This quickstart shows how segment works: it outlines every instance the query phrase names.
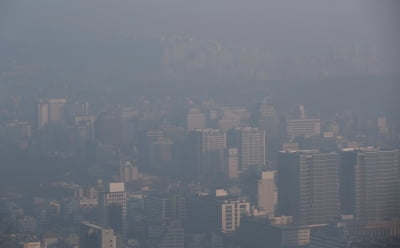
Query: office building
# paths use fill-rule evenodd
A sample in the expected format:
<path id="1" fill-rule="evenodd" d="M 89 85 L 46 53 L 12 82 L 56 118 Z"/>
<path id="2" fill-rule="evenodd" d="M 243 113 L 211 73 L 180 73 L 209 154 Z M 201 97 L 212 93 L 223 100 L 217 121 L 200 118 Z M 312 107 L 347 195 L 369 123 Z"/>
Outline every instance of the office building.
<path id="1" fill-rule="evenodd" d="M 225 170 L 225 175 L 230 179 L 235 179 L 239 177 L 239 158 L 238 149 L 236 148 L 229 148 L 228 151 L 228 155 L 227 164 Z"/>
<path id="2" fill-rule="evenodd" d="M 238 200 L 225 200 L 220 204 L 221 218 L 221 229 L 220 231 L 224 233 L 230 233 L 236 231 L 236 230 L 240 225 L 241 219 L 246 216 L 250 215 L 250 203 L 246 201 Z"/>
<path id="3" fill-rule="evenodd" d="M 113 229 L 107 228 L 87 222 L 82 222 L 80 228 L 79 244 L 79 248 L 117 248 L 116 241 L 116 237 L 114 233 Z"/>
<path id="4" fill-rule="evenodd" d="M 334 222 L 339 215 L 339 192 L 338 165 L 339 161 L 337 153 L 321 153 L 315 150 L 304 150 L 291 152 L 285 151 L 279 153 L 279 157 L 277 177 L 278 187 L 278 211 L 280 215 L 294 216 L 294 221 L 302 225 L 309 225 L 328 224 Z"/>
<path id="5" fill-rule="evenodd" d="M 187 129 L 188 131 L 192 131 L 196 129 L 202 129 L 206 128 L 206 115 L 203 113 L 202 113 L 200 109 L 193 108 L 191 109 L 190 109 L 187 115 Z"/>
<path id="6" fill-rule="evenodd" d="M 310 227 L 289 224 L 287 225 L 277 225 L 256 219 L 250 218 L 245 218 L 242 222 L 242 224 L 234 235 L 233 243 L 242 247 L 262 248 L 266 247 L 283 248 L 308 247 L 310 240 L 311 232 Z"/>
<path id="7" fill-rule="evenodd" d="M 400 217 L 400 176 L 399 172 L 400 168 L 400 150 L 392 150 L 388 151 L 366 148 L 358 151 L 354 174 L 354 187 L 355 185 L 354 193 L 355 197 L 354 202 L 354 216 L 356 220 L 371 221 L 376 221 L 389 220 Z"/>
<path id="8" fill-rule="evenodd" d="M 112 145 L 114 146 L 118 146 L 122 144 L 122 123 L 120 117 L 115 115 L 109 114 L 101 114 L 97 119 L 94 124 L 94 132 L 96 141 L 102 144 Z"/>
<path id="9" fill-rule="evenodd" d="M 320 124 L 320 119 L 289 119 L 286 124 L 287 126 L 287 136 L 288 138 L 299 137 L 306 137 L 304 138 L 315 136 L 319 136 L 321 131 Z"/>
<path id="10" fill-rule="evenodd" d="M 266 162 L 265 157 L 265 132 L 261 131 L 257 128 L 247 127 L 240 128 L 236 128 L 228 132 L 228 148 L 238 148 L 239 153 L 239 157 L 240 171 L 245 171 L 251 168 L 263 168 Z"/>
<path id="11" fill-rule="evenodd" d="M 265 133 L 266 141 L 265 148 L 265 152 L 266 160 L 274 165 L 276 164 L 277 160 L 277 155 L 280 150 L 282 137 L 280 127 L 280 121 L 278 117 L 274 107 L 268 104 L 264 101 L 265 102 L 261 103 L 258 110 L 259 110 L 260 117 L 258 126 L 260 131 L 264 131 Z"/>
<path id="12" fill-rule="evenodd" d="M 354 215 L 355 207 L 354 209 L 355 199 L 355 169 L 357 162 L 358 149 L 342 149 L 340 155 L 341 158 L 339 172 L 339 178 L 340 186 L 339 190 L 340 196 L 340 207 L 342 215 Z"/>
<path id="13" fill-rule="evenodd" d="M 127 201 L 124 183 L 109 183 L 109 184 L 105 192 L 99 192 L 98 202 L 99 210 L 99 219 L 101 224 L 106 226 L 110 226 L 116 233 L 121 234 L 125 234 L 127 226 Z"/>
<path id="14" fill-rule="evenodd" d="M 66 110 L 65 105 L 67 101 L 65 100 L 67 99 L 48 99 L 49 109 L 49 121 L 53 122 L 64 123 L 66 115 Z"/>
<path id="15" fill-rule="evenodd" d="M 226 147 L 226 132 L 216 129 L 199 129 L 191 133 L 190 138 L 190 143 L 192 147 L 192 160 L 194 161 L 196 173 L 197 177 L 204 182 L 212 183 L 213 181 L 217 180 L 218 177 L 223 171 Z"/>
<path id="16" fill-rule="evenodd" d="M 275 212 L 276 198 L 276 193 L 275 176 L 276 172 L 274 171 L 263 171 L 262 174 L 261 178 L 258 182 L 258 209 L 262 211 L 266 211 L 269 215 L 273 216 Z"/>
<path id="17" fill-rule="evenodd" d="M 45 101 L 41 100 L 38 105 L 38 128 L 42 130 L 49 121 L 49 103 Z"/>
<path id="18" fill-rule="evenodd" d="M 161 236 L 161 238 L 157 247 L 158 248 L 184 248 L 184 230 L 179 221 L 173 221 L 167 224 L 165 228 L 165 229 Z"/>
<path id="19" fill-rule="evenodd" d="M 130 163 L 129 161 L 125 161 L 120 164 L 120 180 L 123 182 L 130 182 L 138 180 L 139 177 L 138 168 Z"/>
<path id="20" fill-rule="evenodd" d="M 184 197 L 178 194 L 161 195 L 156 192 L 148 194 L 144 201 L 145 216 L 145 220 L 150 223 L 161 223 L 172 220 L 183 220 L 186 210 L 185 206 L 186 202 Z"/>
<path id="21" fill-rule="evenodd" d="M 174 142 L 170 139 L 165 137 L 161 137 L 156 140 L 151 142 L 150 144 L 149 151 L 149 167 L 152 169 L 162 169 L 166 170 L 170 169 L 173 165 L 173 148 Z"/>
<path id="22" fill-rule="evenodd" d="M 201 195 L 190 197 L 187 202 L 185 225 L 185 229 L 192 233 L 209 233 L 213 232 L 220 233 L 220 232 L 229 233 L 236 231 L 240 224 L 243 217 L 250 215 L 250 203 L 245 200 L 231 197 L 225 194 L 218 194 L 221 196 L 211 195 Z"/>

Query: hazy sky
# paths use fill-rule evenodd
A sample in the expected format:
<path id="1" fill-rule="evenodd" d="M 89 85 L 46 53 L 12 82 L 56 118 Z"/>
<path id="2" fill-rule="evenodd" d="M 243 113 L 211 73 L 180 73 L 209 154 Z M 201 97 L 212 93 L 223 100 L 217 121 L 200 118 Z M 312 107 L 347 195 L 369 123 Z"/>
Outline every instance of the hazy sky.
<path id="1" fill-rule="evenodd" d="M 398 17 L 400 1 L 344 0 L 283 0 L 277 1 L 261 0 L 102 0 L 0 0 L 0 37 L 16 39 L 40 40 L 56 40 L 117 39 L 131 36 L 135 37 L 158 36 L 164 34 L 187 34 L 205 40 L 227 42 L 231 44 L 250 47 L 282 42 L 289 43 L 314 42 L 313 43 L 366 41 L 382 44 L 382 42 L 393 45 L 397 44 L 399 33 Z"/>

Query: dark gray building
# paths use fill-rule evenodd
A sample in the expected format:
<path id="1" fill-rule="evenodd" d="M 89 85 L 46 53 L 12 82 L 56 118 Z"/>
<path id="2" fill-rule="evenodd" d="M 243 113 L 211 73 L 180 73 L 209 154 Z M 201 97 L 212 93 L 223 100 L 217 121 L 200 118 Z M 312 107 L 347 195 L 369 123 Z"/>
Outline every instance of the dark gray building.
<path id="1" fill-rule="evenodd" d="M 304 225 L 310 225 L 327 224 L 332 222 L 339 217 L 339 190 L 338 167 L 339 161 L 337 153 L 321 153 L 316 150 L 300 150 L 302 151 L 284 152 L 280 152 L 279 158 L 277 178 L 278 190 L 278 214 L 293 216 L 296 223 Z"/>

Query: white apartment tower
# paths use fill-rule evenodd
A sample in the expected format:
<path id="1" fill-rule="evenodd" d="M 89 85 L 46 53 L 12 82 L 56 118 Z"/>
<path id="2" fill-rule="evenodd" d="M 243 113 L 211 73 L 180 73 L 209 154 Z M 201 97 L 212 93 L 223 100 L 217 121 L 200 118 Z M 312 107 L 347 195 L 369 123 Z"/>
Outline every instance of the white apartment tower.
<path id="1" fill-rule="evenodd" d="M 246 128 L 241 128 L 241 142 L 240 146 L 241 156 L 241 164 L 242 170 L 246 170 L 251 167 L 256 166 L 263 167 L 265 164 L 265 132 L 257 129 L 259 128 L 244 127 Z"/>
<path id="2" fill-rule="evenodd" d="M 227 233 L 234 232 L 239 227 L 241 218 L 250 214 L 250 203 L 246 201 L 236 200 L 225 200 L 225 201 L 221 203 L 221 230 L 223 233 Z"/>

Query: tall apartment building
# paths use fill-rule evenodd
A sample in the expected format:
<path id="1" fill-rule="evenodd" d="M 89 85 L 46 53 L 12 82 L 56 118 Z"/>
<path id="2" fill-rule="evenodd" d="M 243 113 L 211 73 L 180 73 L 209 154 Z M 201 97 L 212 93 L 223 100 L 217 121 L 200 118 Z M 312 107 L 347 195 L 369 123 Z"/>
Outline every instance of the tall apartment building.
<path id="1" fill-rule="evenodd" d="M 228 151 L 228 157 L 226 166 L 225 170 L 225 174 L 229 179 L 233 179 L 238 178 L 239 174 L 239 158 L 238 149 L 236 148 L 229 148 Z"/>
<path id="2" fill-rule="evenodd" d="M 238 200 L 225 200 L 220 204 L 221 218 L 221 232 L 226 233 L 234 232 L 240 226 L 240 222 L 242 218 L 249 215 L 250 213 L 250 203 L 246 201 Z"/>
<path id="3" fill-rule="evenodd" d="M 238 148 L 239 153 L 239 157 L 240 171 L 245 171 L 250 168 L 264 167 L 266 162 L 265 157 L 265 132 L 261 131 L 257 128 L 247 127 L 242 127 L 230 131 L 228 137 L 228 148 Z"/>
<path id="4" fill-rule="evenodd" d="M 206 128 L 206 115 L 203 113 L 202 113 L 200 109 L 193 108 L 191 109 L 190 109 L 187 115 L 187 129 L 188 131 L 192 131 L 196 129 L 201 129 Z"/>
<path id="5" fill-rule="evenodd" d="M 206 181 L 212 181 L 216 179 L 222 172 L 224 164 L 226 145 L 226 132 L 216 129 L 199 129 L 191 133 L 191 137 L 190 144 L 192 147 L 192 158 L 194 162 L 196 170 L 196 174 L 201 180 Z"/>
<path id="6" fill-rule="evenodd" d="M 279 214 L 293 216 L 296 222 L 303 225 L 326 224 L 333 222 L 339 215 L 339 190 L 338 167 L 339 160 L 337 153 L 321 153 L 315 150 L 305 150 L 290 152 L 286 151 L 280 152 L 279 157 L 277 178 L 278 186 L 278 210 Z"/>
<path id="7" fill-rule="evenodd" d="M 41 101 L 38 105 L 38 128 L 42 130 L 49 121 L 49 104 L 46 102 Z"/>
<path id="8" fill-rule="evenodd" d="M 38 128 L 40 129 L 44 128 L 47 123 L 49 122 L 64 123 L 66 114 L 65 105 L 67 101 L 65 100 L 67 99 L 49 99 L 45 100 L 41 100 L 38 105 Z"/>
<path id="9" fill-rule="evenodd" d="M 107 228 L 102 227 L 88 222 L 82 222 L 80 228 L 79 247 L 82 248 L 116 248 L 116 238 L 114 234 L 113 229 Z"/>
<path id="10" fill-rule="evenodd" d="M 388 220 L 400 217 L 400 150 L 382 151 L 384 150 L 370 149 L 360 149 L 357 154 L 357 162 L 355 166 L 354 177 L 354 211 L 355 219 L 367 221 L 377 221 Z"/>
<path id="11" fill-rule="evenodd" d="M 268 211 L 269 214 L 273 216 L 275 212 L 276 201 L 277 201 L 276 197 L 276 193 L 275 176 L 276 172 L 274 171 L 263 171 L 262 174 L 261 178 L 258 182 L 258 209 L 264 211 Z"/>
<path id="12" fill-rule="evenodd" d="M 103 192 L 99 192 L 98 202 L 99 210 L 99 219 L 101 224 L 103 225 L 112 227 L 115 232 L 119 234 L 125 234 L 127 229 L 127 198 L 124 183 L 109 183 L 108 188 Z"/>
<path id="13" fill-rule="evenodd" d="M 138 180 L 139 177 L 138 168 L 130 163 L 129 161 L 125 161 L 125 162 L 120 164 L 120 180 L 123 182 L 130 182 Z"/>
<path id="14" fill-rule="evenodd" d="M 49 107 L 49 120 L 53 122 L 63 122 L 65 121 L 66 111 L 65 105 L 67 101 L 66 99 L 48 99 Z"/>

